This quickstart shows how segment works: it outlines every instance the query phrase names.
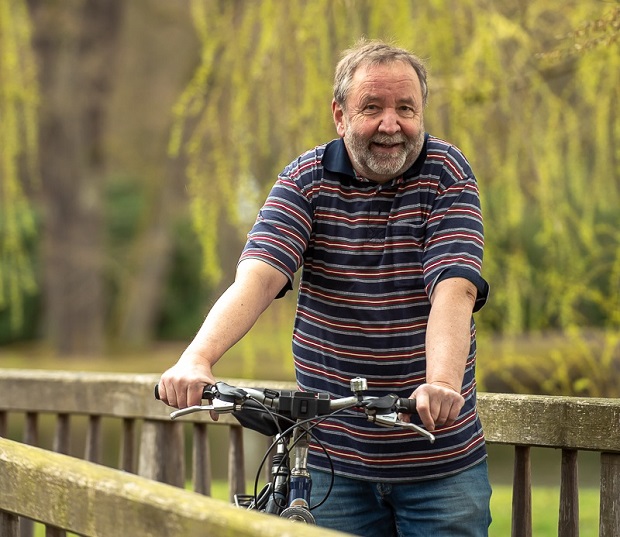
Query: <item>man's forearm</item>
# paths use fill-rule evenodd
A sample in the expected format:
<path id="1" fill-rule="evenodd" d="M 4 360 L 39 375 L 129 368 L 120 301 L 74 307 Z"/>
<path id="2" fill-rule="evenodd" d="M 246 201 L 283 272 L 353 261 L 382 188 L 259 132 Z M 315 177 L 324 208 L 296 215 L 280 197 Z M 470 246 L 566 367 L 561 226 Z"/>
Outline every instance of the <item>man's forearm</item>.
<path id="1" fill-rule="evenodd" d="M 428 384 L 437 384 L 449 387 L 460 393 L 467 358 L 469 353 L 471 333 L 471 317 L 476 295 L 476 290 L 472 283 L 462 278 L 455 278 L 442 281 L 437 286 L 432 298 L 432 306 L 427 328 L 426 345 L 427 370 L 426 379 Z"/>

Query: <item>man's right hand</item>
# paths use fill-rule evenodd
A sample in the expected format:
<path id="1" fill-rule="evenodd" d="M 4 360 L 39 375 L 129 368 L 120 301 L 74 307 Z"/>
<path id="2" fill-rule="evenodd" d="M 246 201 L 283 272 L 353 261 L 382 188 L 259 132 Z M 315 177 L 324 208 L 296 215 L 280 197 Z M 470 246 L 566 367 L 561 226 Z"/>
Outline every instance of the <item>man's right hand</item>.
<path id="1" fill-rule="evenodd" d="M 203 389 L 207 384 L 216 384 L 210 366 L 205 364 L 203 360 L 183 355 L 175 365 L 162 374 L 159 384 L 159 391 L 160 399 L 169 406 L 180 409 L 201 404 Z"/>

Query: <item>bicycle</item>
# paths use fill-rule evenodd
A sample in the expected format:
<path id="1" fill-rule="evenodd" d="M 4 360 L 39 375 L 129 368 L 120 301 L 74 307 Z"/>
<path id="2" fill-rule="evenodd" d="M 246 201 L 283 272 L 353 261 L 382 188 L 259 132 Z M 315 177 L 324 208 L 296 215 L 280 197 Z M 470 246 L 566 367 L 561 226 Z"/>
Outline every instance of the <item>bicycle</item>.
<path id="1" fill-rule="evenodd" d="M 412 430 L 424 436 L 433 444 L 435 435 L 415 424 L 399 420 L 398 413 L 415 413 L 415 400 L 404 398 L 391 394 L 380 397 L 363 395 L 367 389 L 367 379 L 357 377 L 350 381 L 352 396 L 333 399 L 326 393 L 283 390 L 278 391 L 267 388 L 240 388 L 221 382 L 204 387 L 203 396 L 210 404 L 193 406 L 171 412 L 171 420 L 194 412 L 209 411 L 217 414 L 232 413 L 242 426 L 275 439 L 266 452 L 259 466 L 255 482 L 254 494 L 234 495 L 235 505 L 314 525 L 315 521 L 311 511 L 326 502 L 332 487 L 317 505 L 311 505 L 311 477 L 307 467 L 308 452 L 313 428 L 320 422 L 348 409 L 358 409 L 365 413 L 368 420 L 384 427 L 400 427 Z M 259 476 L 269 456 L 275 450 L 271 464 L 271 480 L 258 492 Z M 155 398 L 159 399 L 158 386 L 155 386 Z"/>

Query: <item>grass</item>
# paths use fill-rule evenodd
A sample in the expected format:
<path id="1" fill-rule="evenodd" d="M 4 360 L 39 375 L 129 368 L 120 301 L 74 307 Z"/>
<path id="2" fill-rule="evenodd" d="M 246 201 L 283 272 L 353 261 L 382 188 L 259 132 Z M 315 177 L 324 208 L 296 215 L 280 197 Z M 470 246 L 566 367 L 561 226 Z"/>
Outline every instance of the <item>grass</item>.
<path id="1" fill-rule="evenodd" d="M 558 537 L 559 487 L 534 487 L 532 491 L 532 535 L 536 537 Z M 494 486 L 491 502 L 491 509 L 493 520 L 489 533 L 489 537 L 506 537 L 511 535 L 512 488 L 508 486 Z M 598 536 L 599 500 L 599 489 L 580 489 L 580 537 L 591 537 Z"/>

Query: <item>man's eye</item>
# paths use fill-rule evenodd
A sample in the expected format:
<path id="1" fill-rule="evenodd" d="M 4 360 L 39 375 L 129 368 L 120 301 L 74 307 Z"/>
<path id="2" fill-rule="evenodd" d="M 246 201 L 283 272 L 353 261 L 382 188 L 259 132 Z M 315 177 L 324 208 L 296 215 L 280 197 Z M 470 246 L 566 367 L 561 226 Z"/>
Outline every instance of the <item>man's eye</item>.
<path id="1" fill-rule="evenodd" d="M 369 104 L 364 107 L 364 111 L 372 113 L 373 112 L 375 112 L 380 109 L 379 108 L 378 106 L 373 104 Z"/>
<path id="2" fill-rule="evenodd" d="M 411 107 L 407 106 L 401 106 L 399 109 L 401 114 L 408 117 L 411 116 L 413 116 L 415 114 L 415 110 Z"/>

